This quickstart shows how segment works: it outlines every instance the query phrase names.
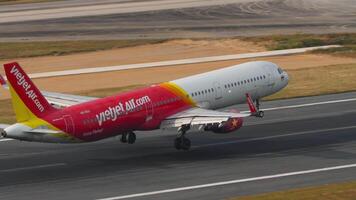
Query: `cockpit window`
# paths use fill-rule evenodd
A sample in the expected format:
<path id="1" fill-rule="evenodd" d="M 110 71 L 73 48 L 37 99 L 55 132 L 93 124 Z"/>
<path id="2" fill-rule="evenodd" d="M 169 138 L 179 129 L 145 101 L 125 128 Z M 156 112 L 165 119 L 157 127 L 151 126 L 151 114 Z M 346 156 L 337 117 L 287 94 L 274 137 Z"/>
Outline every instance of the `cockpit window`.
<path id="1" fill-rule="evenodd" d="M 282 72 L 284 71 L 280 68 L 278 68 L 279 75 L 280 74 L 284 73 Z"/>

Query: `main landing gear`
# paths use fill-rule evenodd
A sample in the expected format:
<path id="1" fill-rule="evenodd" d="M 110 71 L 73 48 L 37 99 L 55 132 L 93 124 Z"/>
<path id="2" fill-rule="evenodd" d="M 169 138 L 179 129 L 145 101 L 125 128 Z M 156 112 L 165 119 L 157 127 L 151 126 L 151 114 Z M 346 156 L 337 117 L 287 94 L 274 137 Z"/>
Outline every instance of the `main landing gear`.
<path id="1" fill-rule="evenodd" d="M 189 150 L 191 146 L 191 141 L 187 138 L 185 136 L 186 132 L 190 129 L 190 126 L 188 125 L 184 125 L 178 129 L 178 135 L 176 139 L 174 141 L 174 145 L 177 150 Z"/>
<path id="2" fill-rule="evenodd" d="M 120 140 L 123 143 L 134 144 L 136 140 L 136 136 L 134 132 L 130 131 L 132 132 L 123 133 Z"/>

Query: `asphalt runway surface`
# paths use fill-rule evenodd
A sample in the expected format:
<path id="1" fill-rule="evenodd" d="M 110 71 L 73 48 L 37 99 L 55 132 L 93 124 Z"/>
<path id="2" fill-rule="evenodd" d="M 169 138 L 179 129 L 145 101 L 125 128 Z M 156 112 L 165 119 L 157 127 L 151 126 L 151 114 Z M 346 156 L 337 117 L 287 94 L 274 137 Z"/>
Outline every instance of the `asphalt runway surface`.
<path id="1" fill-rule="evenodd" d="M 206 133 L 191 133 L 187 136 L 192 140 L 193 147 L 189 152 L 178 151 L 173 148 L 174 131 L 157 131 L 138 133 L 137 141 L 135 145 L 121 144 L 118 137 L 93 143 L 73 145 L 31 143 L 15 141 L 0 141 L 0 199 L 97 199 L 113 197 L 112 199 L 176 199 L 220 199 L 302 187 L 356 180 L 356 92 L 350 93 L 265 102 L 261 105 L 267 109 L 263 119 L 251 118 L 247 120 L 244 127 L 234 133 L 222 135 Z M 247 105 L 235 106 L 240 110 L 247 110 Z"/>
<path id="2" fill-rule="evenodd" d="M 176 38 L 209 37 L 248 36 L 286 33 L 321 33 L 356 32 L 356 4 L 354 0 L 341 0 L 337 1 L 331 0 L 213 0 L 209 1 L 199 0 L 114 0 L 94 1 L 75 0 L 71 1 L 63 1 L 39 4 L 33 4 L 0 6 L 0 37 L 1 41 L 80 39 L 128 39 L 151 38 Z"/>

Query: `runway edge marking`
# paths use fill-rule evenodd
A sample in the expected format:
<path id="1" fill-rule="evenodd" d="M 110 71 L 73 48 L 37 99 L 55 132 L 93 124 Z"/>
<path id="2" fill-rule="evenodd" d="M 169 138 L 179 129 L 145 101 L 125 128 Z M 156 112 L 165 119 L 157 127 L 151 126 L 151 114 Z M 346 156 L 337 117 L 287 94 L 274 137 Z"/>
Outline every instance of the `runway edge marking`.
<path id="1" fill-rule="evenodd" d="M 211 183 L 207 184 L 196 185 L 184 187 L 172 188 L 173 189 L 160 190 L 149 192 L 140 193 L 113 197 L 98 199 L 96 200 L 115 200 L 132 198 L 139 197 L 149 196 L 168 193 L 184 191 L 190 190 L 207 188 L 233 184 L 250 182 L 257 181 L 287 177 L 300 175 L 317 173 L 321 172 L 332 171 L 351 168 L 356 168 L 356 163 L 352 164 L 321 168 L 308 170 L 291 172 L 265 176 L 255 177 L 243 179 L 239 179 L 227 181 Z"/>

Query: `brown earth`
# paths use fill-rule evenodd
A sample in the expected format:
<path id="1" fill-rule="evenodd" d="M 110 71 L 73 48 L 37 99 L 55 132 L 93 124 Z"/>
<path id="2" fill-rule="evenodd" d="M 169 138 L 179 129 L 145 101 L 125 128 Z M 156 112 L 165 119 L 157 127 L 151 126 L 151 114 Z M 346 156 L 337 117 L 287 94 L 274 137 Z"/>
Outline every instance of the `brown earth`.
<path id="1" fill-rule="evenodd" d="M 73 93 L 90 90 L 119 87 L 134 85 L 142 85 L 163 82 L 187 76 L 233 65 L 253 60 L 264 60 L 274 62 L 286 70 L 344 64 L 356 63 L 356 59 L 350 58 L 335 57 L 327 55 L 305 54 L 298 55 L 271 57 L 267 58 L 238 60 L 187 65 L 166 67 L 151 68 L 102 73 L 69 76 L 35 79 L 36 84 L 42 89 L 50 91 Z M 19 62 L 24 66 L 26 71 L 30 73 L 52 71 L 85 67 L 93 67 L 157 61 L 197 57 L 240 53 L 264 51 L 265 49 L 250 43 L 243 42 L 239 40 L 209 40 L 205 41 L 201 40 L 197 41 L 191 40 L 176 40 L 160 44 L 148 45 L 112 50 L 78 54 L 65 56 L 58 56 L 18 59 Z M 1 89 L 0 94 L 0 99 L 9 98 L 8 93 Z"/>

